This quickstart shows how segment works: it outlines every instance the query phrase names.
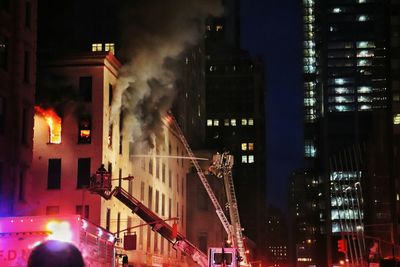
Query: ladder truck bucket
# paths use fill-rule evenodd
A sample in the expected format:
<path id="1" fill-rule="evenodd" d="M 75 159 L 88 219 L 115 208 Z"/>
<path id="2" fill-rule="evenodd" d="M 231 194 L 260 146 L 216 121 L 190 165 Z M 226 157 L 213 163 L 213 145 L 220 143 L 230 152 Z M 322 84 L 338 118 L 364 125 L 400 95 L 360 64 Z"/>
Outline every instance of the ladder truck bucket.
<path id="1" fill-rule="evenodd" d="M 112 186 L 111 175 L 104 167 L 103 163 L 101 166 L 96 172 L 90 179 L 90 187 L 91 191 L 111 191 Z"/>

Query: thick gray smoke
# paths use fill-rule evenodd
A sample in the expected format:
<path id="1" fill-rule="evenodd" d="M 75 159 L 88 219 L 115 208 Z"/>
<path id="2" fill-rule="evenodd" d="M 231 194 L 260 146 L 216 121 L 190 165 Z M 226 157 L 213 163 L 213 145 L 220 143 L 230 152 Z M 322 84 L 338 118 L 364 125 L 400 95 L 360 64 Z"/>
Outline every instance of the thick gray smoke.
<path id="1" fill-rule="evenodd" d="M 122 57 L 126 63 L 122 67 L 113 102 L 111 116 L 114 121 L 117 117 L 121 109 L 127 117 L 124 121 L 124 133 L 129 133 L 133 142 L 144 141 L 149 145 L 153 146 L 153 136 L 157 139 L 162 136 L 162 128 L 161 119 L 171 107 L 175 94 L 174 85 L 176 74 L 166 67 L 166 59 L 177 59 L 187 46 L 195 44 L 199 41 L 204 31 L 204 19 L 210 15 L 219 15 L 222 11 L 220 0 L 127 0 L 121 5 L 120 24 L 123 28 L 121 48 Z"/>

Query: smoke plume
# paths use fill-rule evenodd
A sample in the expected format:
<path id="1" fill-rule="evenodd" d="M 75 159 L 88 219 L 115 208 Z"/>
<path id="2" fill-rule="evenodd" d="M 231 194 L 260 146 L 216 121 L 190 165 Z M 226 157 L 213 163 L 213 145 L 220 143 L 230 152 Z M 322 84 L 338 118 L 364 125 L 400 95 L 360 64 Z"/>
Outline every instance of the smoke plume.
<path id="1" fill-rule="evenodd" d="M 204 31 L 204 19 L 210 15 L 218 15 L 223 11 L 219 0 L 125 0 L 120 6 L 119 23 L 122 28 L 121 54 L 124 64 L 120 71 L 120 75 L 114 96 L 110 120 L 115 121 L 120 111 L 125 114 L 124 128 L 130 135 L 132 142 L 145 142 L 153 148 L 153 137 L 157 139 L 162 136 L 162 128 L 161 119 L 170 108 L 175 95 L 174 86 L 176 74 L 166 66 L 166 60 L 177 59 L 187 46 L 197 44 Z"/>

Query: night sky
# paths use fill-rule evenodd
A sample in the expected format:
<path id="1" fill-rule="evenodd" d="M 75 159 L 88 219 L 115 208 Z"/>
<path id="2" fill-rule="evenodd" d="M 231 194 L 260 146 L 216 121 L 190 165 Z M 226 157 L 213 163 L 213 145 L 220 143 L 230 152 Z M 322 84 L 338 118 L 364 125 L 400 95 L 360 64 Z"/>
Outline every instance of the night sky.
<path id="1" fill-rule="evenodd" d="M 287 211 L 288 178 L 291 172 L 297 168 L 302 167 L 303 152 L 302 97 L 301 32 L 301 1 L 295 0 L 267 1 L 253 0 L 241 0 L 241 45 L 243 49 L 249 50 L 253 56 L 262 56 L 266 69 L 265 73 L 266 87 L 266 121 L 267 181 L 267 187 L 268 203 Z"/>

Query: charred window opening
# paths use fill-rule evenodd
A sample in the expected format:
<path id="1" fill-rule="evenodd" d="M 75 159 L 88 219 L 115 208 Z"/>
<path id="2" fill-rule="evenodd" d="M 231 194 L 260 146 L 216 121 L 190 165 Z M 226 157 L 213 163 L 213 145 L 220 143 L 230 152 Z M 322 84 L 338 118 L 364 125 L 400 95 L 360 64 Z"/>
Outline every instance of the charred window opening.
<path id="1" fill-rule="evenodd" d="M 107 167 L 108 172 L 112 175 L 112 163 L 110 162 L 108 162 L 108 169 Z"/>
<path id="2" fill-rule="evenodd" d="M 113 98 L 113 88 L 112 84 L 109 84 L 109 106 L 113 105 L 112 104 Z"/>
<path id="3" fill-rule="evenodd" d="M 61 160 L 60 158 L 56 158 L 54 159 L 49 159 L 48 162 L 48 176 L 47 189 L 60 189 L 61 183 Z"/>
<path id="4" fill-rule="evenodd" d="M 78 143 L 81 144 L 90 144 L 91 142 L 91 119 L 89 118 L 82 118 L 79 120 L 79 124 Z"/>
<path id="5" fill-rule="evenodd" d="M 90 76 L 86 77 L 80 77 L 79 80 L 79 97 L 81 101 L 87 102 L 91 102 L 92 100 L 92 77 Z"/>
<path id="6" fill-rule="evenodd" d="M 111 212 L 111 211 L 108 207 L 107 209 L 106 214 L 106 230 L 108 230 L 109 232 L 110 228 Z"/>
<path id="7" fill-rule="evenodd" d="M 113 124 L 112 124 L 109 126 L 108 137 L 107 143 L 109 148 L 112 148 L 113 130 Z"/>
<path id="8" fill-rule="evenodd" d="M 83 188 L 88 186 L 89 185 L 90 175 L 90 171 L 91 159 L 89 158 L 79 158 L 78 161 L 78 171 L 77 184 L 77 188 Z"/>
<path id="9" fill-rule="evenodd" d="M 123 137 L 124 136 L 120 135 L 119 142 L 119 154 L 122 155 L 123 143 Z"/>

